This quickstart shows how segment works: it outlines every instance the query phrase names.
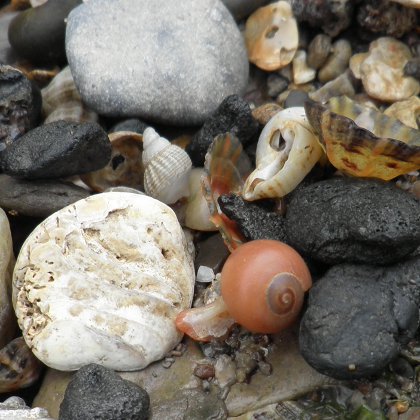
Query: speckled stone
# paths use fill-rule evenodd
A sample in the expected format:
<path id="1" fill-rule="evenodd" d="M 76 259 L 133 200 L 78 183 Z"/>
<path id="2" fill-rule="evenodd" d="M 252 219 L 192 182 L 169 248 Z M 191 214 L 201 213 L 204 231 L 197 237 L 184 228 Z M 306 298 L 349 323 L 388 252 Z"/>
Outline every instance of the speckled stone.
<path id="1" fill-rule="evenodd" d="M 145 0 L 90 0 L 74 10 L 69 14 L 66 36 L 66 49 L 68 59 L 75 82 L 85 103 L 99 113 L 109 116 L 134 116 L 159 122 L 177 125 L 200 124 L 213 112 L 225 97 L 235 93 L 242 93 L 246 86 L 248 75 L 248 61 L 243 39 L 232 16 L 220 0 L 186 0 L 179 2 L 168 0 L 149 1 Z"/>
<path id="2" fill-rule="evenodd" d="M 320 372 L 340 379 L 353 379 L 368 376 L 377 373 L 397 356 L 401 345 L 414 336 L 419 325 L 419 313 L 418 309 L 420 293 L 420 257 L 387 268 L 345 264 L 333 267 L 313 287 L 309 293 L 308 308 L 302 319 L 300 333 L 300 348 L 305 359 Z"/>
<path id="3" fill-rule="evenodd" d="M 299 188 L 292 197 L 287 207 L 286 222 L 286 231 L 289 244 L 303 254 L 321 262 L 332 265 L 342 262 L 354 262 L 370 264 L 390 264 L 406 257 L 420 245 L 420 201 L 413 196 L 390 183 L 352 178 L 337 177 Z"/>
<path id="4" fill-rule="evenodd" d="M 91 364 L 83 367 L 74 375 L 66 390 L 63 401 L 60 407 L 59 420 L 83 420 L 90 419 L 113 420 L 145 420 L 149 418 L 149 410 L 150 400 L 147 392 L 132 382 L 123 379 L 111 370 L 96 364 Z"/>

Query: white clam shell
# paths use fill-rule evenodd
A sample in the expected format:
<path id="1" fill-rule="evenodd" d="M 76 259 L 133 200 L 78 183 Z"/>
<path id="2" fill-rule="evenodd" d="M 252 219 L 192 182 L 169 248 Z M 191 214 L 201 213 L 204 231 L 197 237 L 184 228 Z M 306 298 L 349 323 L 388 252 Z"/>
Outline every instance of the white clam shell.
<path id="1" fill-rule="evenodd" d="M 271 118 L 262 131 L 258 141 L 256 153 L 256 169 L 250 174 L 245 183 L 242 196 L 249 201 L 265 198 L 271 198 L 282 197 L 292 191 L 310 171 L 323 154 L 322 149 L 308 121 L 303 107 L 292 107 L 279 112 Z"/>
<path id="2" fill-rule="evenodd" d="M 195 277 L 191 249 L 173 211 L 166 205 L 148 196 L 119 192 L 110 192 L 92 196 L 66 207 L 47 218 L 27 238 L 18 257 L 13 276 L 13 290 L 15 310 L 25 340 L 36 356 L 48 366 L 62 370 L 74 370 L 93 362 L 115 370 L 138 370 L 165 356 L 183 337 L 176 329 L 174 321 L 177 314 L 191 305 Z"/>
<path id="3" fill-rule="evenodd" d="M 192 164 L 190 157 L 182 148 L 172 144 L 167 140 L 159 136 L 153 129 L 149 127 L 143 132 L 143 164 L 145 168 L 144 173 L 144 188 L 146 193 L 152 197 L 167 204 L 173 204 L 181 198 L 189 196 L 189 185 L 188 185 Z"/>

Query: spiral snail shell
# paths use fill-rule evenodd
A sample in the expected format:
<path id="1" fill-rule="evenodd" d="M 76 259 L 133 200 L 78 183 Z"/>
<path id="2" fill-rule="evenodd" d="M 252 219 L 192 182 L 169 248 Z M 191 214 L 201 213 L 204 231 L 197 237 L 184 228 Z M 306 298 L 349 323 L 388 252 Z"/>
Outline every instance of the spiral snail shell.
<path id="1" fill-rule="evenodd" d="M 149 127 L 143 132 L 143 153 L 142 157 L 144 168 L 144 188 L 146 193 L 152 197 L 167 204 L 173 204 L 181 198 L 189 195 L 189 177 L 192 165 L 191 159 L 183 149 L 170 143 L 167 139 L 159 136 L 153 128 Z"/>
<path id="2" fill-rule="evenodd" d="M 261 333 L 276 333 L 292 325 L 296 320 L 301 310 L 304 298 L 304 294 L 312 285 L 311 275 L 302 257 L 291 247 L 281 242 L 273 240 L 255 240 L 243 244 L 236 248 L 228 258 L 221 272 L 221 289 L 222 297 L 211 304 L 198 308 L 184 310 L 176 317 L 176 327 L 198 341 L 209 341 L 214 338 L 220 338 L 227 334 L 231 326 L 236 322 L 252 332 Z"/>

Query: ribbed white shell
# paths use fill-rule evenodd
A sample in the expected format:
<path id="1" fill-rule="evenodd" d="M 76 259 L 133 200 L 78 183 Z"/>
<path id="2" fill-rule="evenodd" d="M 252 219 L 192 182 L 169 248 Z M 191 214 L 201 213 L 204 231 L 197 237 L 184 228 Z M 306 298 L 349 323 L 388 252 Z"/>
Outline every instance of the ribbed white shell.
<path id="1" fill-rule="evenodd" d="M 18 257 L 13 276 L 13 290 L 16 314 L 26 342 L 38 358 L 48 366 L 62 370 L 74 370 L 93 362 L 117 370 L 138 370 L 163 357 L 178 344 L 182 336 L 175 327 L 174 319 L 179 312 L 191 305 L 195 278 L 191 248 L 172 209 L 151 197 L 129 193 L 113 192 L 95 195 L 64 208 L 43 221 L 27 238 Z"/>
<path id="2" fill-rule="evenodd" d="M 143 135 L 143 163 L 145 167 L 144 176 L 144 188 L 146 193 L 152 197 L 167 204 L 173 204 L 181 198 L 189 195 L 189 175 L 192 167 L 192 163 L 188 154 L 181 148 L 172 144 L 167 140 L 158 136 L 156 132 L 151 128 L 147 128 Z"/>

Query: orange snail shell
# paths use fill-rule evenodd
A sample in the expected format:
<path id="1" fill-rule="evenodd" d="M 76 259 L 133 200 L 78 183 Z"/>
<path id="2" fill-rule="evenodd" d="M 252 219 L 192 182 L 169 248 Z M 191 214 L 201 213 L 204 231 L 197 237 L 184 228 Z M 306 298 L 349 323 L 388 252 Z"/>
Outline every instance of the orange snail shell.
<path id="1" fill-rule="evenodd" d="M 236 321 L 250 331 L 262 333 L 275 333 L 291 325 L 299 315 L 303 302 L 304 294 L 312 285 L 310 272 L 301 256 L 291 247 L 281 242 L 273 240 L 255 240 L 244 244 L 234 250 L 227 260 L 222 270 L 221 277 L 221 285 L 222 295 L 229 312 Z"/>

